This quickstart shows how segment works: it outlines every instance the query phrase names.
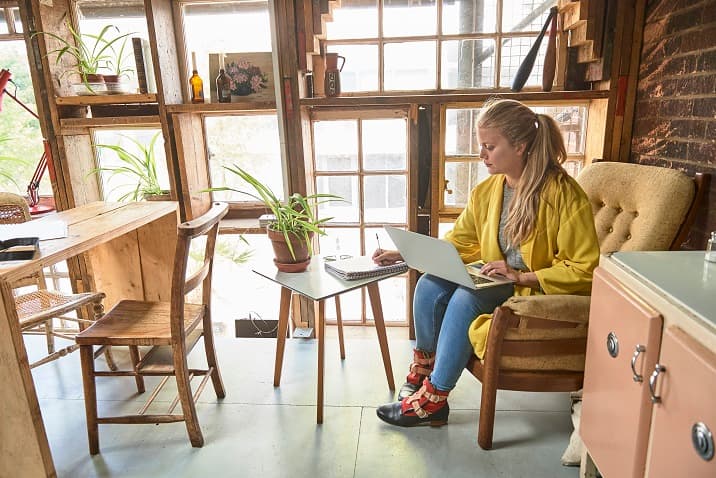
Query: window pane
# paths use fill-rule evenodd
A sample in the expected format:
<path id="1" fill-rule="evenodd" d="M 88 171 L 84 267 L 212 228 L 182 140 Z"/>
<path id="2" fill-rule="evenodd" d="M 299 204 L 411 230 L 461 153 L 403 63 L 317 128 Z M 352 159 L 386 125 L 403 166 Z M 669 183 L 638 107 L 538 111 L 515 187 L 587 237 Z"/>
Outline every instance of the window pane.
<path id="1" fill-rule="evenodd" d="M 112 63 L 121 65 L 120 69 L 125 72 L 120 80 L 129 82 L 131 91 L 136 91 L 138 84 L 131 37 L 140 37 L 148 40 L 147 24 L 143 2 L 139 1 L 128 2 L 120 6 L 105 5 L 99 6 L 94 2 L 84 1 L 86 2 L 78 2 L 79 20 L 79 27 L 82 35 L 98 35 L 107 25 L 113 25 L 117 29 L 111 28 L 104 35 L 110 39 L 123 34 L 130 34 L 129 37 L 116 43 L 118 52 L 121 52 L 121 58 L 113 58 Z M 116 66 L 110 66 L 110 68 L 99 72 L 110 74 L 116 72 Z M 88 40 L 93 43 L 93 39 Z"/>
<path id="2" fill-rule="evenodd" d="M 196 52 L 198 73 L 203 80 L 205 98 L 210 98 L 210 91 L 215 79 L 209 77 L 209 53 L 230 53 L 271 52 L 271 28 L 267 1 L 256 2 L 230 2 L 226 3 L 185 5 L 183 9 L 185 37 L 187 53 Z"/>
<path id="3" fill-rule="evenodd" d="M 246 170 L 268 186 L 278 197 L 283 198 L 284 192 L 277 117 L 273 113 L 264 115 L 228 116 L 210 116 L 205 118 L 205 125 L 211 183 L 213 187 L 228 186 L 244 191 L 254 190 L 232 173 L 224 169 L 223 166 L 237 166 Z M 255 202 L 256 200 L 245 195 L 229 191 L 229 192 L 213 192 L 215 200 Z"/>
<path id="4" fill-rule="evenodd" d="M 500 78 L 500 86 L 511 86 L 513 80 L 518 68 L 532 46 L 536 37 L 524 37 L 520 38 L 510 38 L 505 40 L 502 47 L 502 54 Z M 541 85 L 543 64 L 547 43 L 546 41 L 542 41 L 535 63 L 525 86 L 532 86 Z"/>
<path id="5" fill-rule="evenodd" d="M 24 194 L 44 151 L 39 122 L 18 104 L 6 95 L 3 101 L 0 125 L 0 157 L 11 158 L 0 161 L 0 190 Z M 10 70 L 15 85 L 9 84 L 5 88 L 32 110 L 37 111 L 24 40 L 14 40 L 12 41 L 0 41 L 0 67 Z M 49 176 L 46 172 L 40 184 L 40 194 L 51 195 L 52 191 Z"/>
<path id="6" fill-rule="evenodd" d="M 364 177 L 364 218 L 365 222 L 377 223 L 405 223 L 407 220 L 407 206 L 406 202 L 407 192 L 407 183 L 405 175 L 377 175 Z"/>
<path id="7" fill-rule="evenodd" d="M 423 41 L 419 42 L 399 43 L 390 43 L 385 45 L 384 56 L 384 90 L 414 90 L 435 89 L 436 85 L 436 45 L 434 41 Z"/>
<path id="8" fill-rule="evenodd" d="M 159 133 L 154 145 L 154 158 L 157 170 L 157 177 L 160 187 L 165 190 L 169 190 L 169 181 L 163 140 L 159 129 L 129 129 L 125 130 L 113 129 L 111 130 L 97 130 L 94 134 L 98 166 L 103 168 L 126 167 L 127 162 L 121 160 L 118 153 L 101 145 L 108 145 L 121 147 L 128 154 L 144 158 L 145 152 L 150 152 L 150 145 L 155 136 Z M 137 176 L 130 173 L 113 174 L 109 171 L 100 172 L 103 195 L 103 199 L 109 201 L 134 200 L 133 195 L 139 184 Z M 142 146 L 141 149 L 136 143 Z"/>
<path id="9" fill-rule="evenodd" d="M 447 186 L 448 191 L 444 192 L 444 205 L 452 207 L 464 207 L 467 203 L 470 191 L 476 185 L 487 178 L 489 174 L 482 161 L 471 161 L 469 162 L 449 162 L 445 164 L 445 179 L 448 181 Z"/>
<path id="10" fill-rule="evenodd" d="M 383 17 L 383 37 L 410 36 L 427 35 L 436 34 L 437 18 L 437 10 L 435 0 L 422 0 L 419 2 L 408 2 L 404 0 L 384 0 Z"/>
<path id="11" fill-rule="evenodd" d="M 319 246 L 319 251 L 321 256 L 336 255 L 348 255 L 355 256 L 363 254 L 360 242 L 360 229 L 355 227 L 348 228 L 332 227 L 325 227 L 325 235 L 318 236 Z"/>
<path id="12" fill-rule="evenodd" d="M 460 155 L 464 156 L 471 155 L 479 156 L 479 145 L 476 135 L 476 126 L 480 109 L 446 109 L 446 122 L 445 155 Z"/>
<path id="13" fill-rule="evenodd" d="M 491 33 L 495 31 L 496 25 L 496 8 L 497 0 L 461 0 L 449 1 L 443 0 L 442 5 L 442 34 L 449 34 L 478 33 Z"/>
<path id="14" fill-rule="evenodd" d="M 346 58 L 345 64 L 340 73 L 341 92 L 357 92 L 378 91 L 379 87 L 378 74 L 378 45 L 329 45 L 327 51 L 333 53 L 337 53 Z"/>
<path id="15" fill-rule="evenodd" d="M 358 165 L 357 121 L 317 121 L 313 123 L 314 133 L 314 150 L 316 171 L 357 171 Z"/>
<path id="16" fill-rule="evenodd" d="M 406 157 L 406 121 L 402 119 L 385 119 L 383 120 L 366 120 L 362 121 L 363 157 L 363 170 L 405 170 L 407 162 Z"/>
<path id="17" fill-rule="evenodd" d="M 369 1 L 359 0 L 341 0 L 340 7 L 333 10 L 332 21 L 326 23 L 326 38 L 330 40 L 339 39 L 376 38 L 378 35 L 378 8 L 376 0 Z"/>
<path id="18" fill-rule="evenodd" d="M 9 32 L 8 28 L 7 21 L 5 14 L 5 10 L 2 8 L 0 8 L 0 34 L 7 33 Z"/>
<path id="19" fill-rule="evenodd" d="M 495 76 L 494 72 L 495 50 L 495 40 L 453 40 L 442 42 L 441 75 L 441 89 L 468 88 L 489 88 L 494 87 Z"/>
<path id="20" fill-rule="evenodd" d="M 583 154 L 586 129 L 587 110 L 586 106 L 581 106 L 571 105 L 569 106 L 539 107 L 531 107 L 535 112 L 550 115 L 556 120 L 561 130 L 568 154 Z"/>
<path id="21" fill-rule="evenodd" d="M 349 176 L 320 176 L 316 178 L 316 188 L 318 193 L 323 194 L 334 194 L 339 196 L 344 199 L 341 201 L 332 201 L 319 204 L 318 209 L 319 217 L 329 217 L 334 218 L 329 222 L 350 223 L 358 223 L 359 219 L 359 207 L 360 201 L 359 197 L 358 176 L 351 175 Z"/>
<path id="22" fill-rule="evenodd" d="M 502 18 L 502 32 L 521 31 L 540 31 L 547 18 L 551 6 L 549 2 L 545 2 L 541 0 L 524 0 L 520 1 L 514 1 L 504 2 Z"/>

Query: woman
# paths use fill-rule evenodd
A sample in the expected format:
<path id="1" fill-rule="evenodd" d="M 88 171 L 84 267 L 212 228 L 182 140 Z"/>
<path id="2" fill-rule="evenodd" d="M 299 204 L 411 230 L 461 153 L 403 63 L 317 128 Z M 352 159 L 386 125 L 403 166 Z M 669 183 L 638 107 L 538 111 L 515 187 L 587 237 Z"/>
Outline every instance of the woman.
<path id="1" fill-rule="evenodd" d="M 447 422 L 449 411 L 447 396 L 455 385 L 474 349 L 467 334 L 471 324 L 478 316 L 490 313 L 512 295 L 551 294 L 590 294 L 592 273 L 598 262 L 599 251 L 591 206 L 584 192 L 561 166 L 567 156 L 561 134 L 555 121 L 547 115 L 535 113 L 516 100 L 496 100 L 484 105 L 478 121 L 477 132 L 480 143 L 480 156 L 491 176 L 472 190 L 466 207 L 444 239 L 454 244 L 464 263 L 483 261 L 482 272 L 488 275 L 501 275 L 513 280 L 515 285 L 499 286 L 474 291 L 430 275 L 423 275 L 417 283 L 413 306 L 416 332 L 416 349 L 407 379 L 399 393 L 400 401 L 380 406 L 377 415 L 387 423 L 400 426 L 432 425 L 439 426 Z M 399 252 L 378 250 L 373 256 L 375 263 L 388 264 L 401 259 Z"/>

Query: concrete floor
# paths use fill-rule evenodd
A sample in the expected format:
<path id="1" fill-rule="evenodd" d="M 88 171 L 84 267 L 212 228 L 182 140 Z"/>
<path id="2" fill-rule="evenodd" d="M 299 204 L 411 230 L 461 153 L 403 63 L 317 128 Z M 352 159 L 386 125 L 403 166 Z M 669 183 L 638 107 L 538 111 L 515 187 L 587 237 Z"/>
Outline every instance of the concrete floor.
<path id="1" fill-rule="evenodd" d="M 124 477 L 387 477 L 578 477 L 578 469 L 559 465 L 571 431 L 568 394 L 499 392 L 495 432 L 495 449 L 483 452 L 476 444 L 480 383 L 466 372 L 450 396 L 451 413 L 448 427 L 402 429 L 389 426 L 377 419 L 374 408 L 394 398 L 388 387 L 373 327 L 347 327 L 346 360 L 340 361 L 335 327 L 327 327 L 324 424 L 316 425 L 316 340 L 288 339 L 280 388 L 272 386 L 275 339 L 217 337 L 218 356 L 228 396 L 218 403 L 209 383 L 197 406 L 205 441 L 204 448 L 191 448 L 183 423 L 155 425 L 100 425 L 101 454 L 93 457 L 88 454 L 79 358 L 76 353 L 32 371 L 52 452 L 59 477 L 119 476 Z M 135 412 L 146 398 L 137 394 L 132 378 L 98 378 L 99 414 Z M 396 386 L 402 384 L 413 344 L 407 339 L 407 328 L 388 328 Z M 45 347 L 41 337 L 26 338 L 30 359 Z M 163 406 L 174 398 L 170 385 L 158 398 Z M 120 364 L 129 363 L 128 355 L 119 349 L 114 353 Z M 202 352 L 198 346 L 191 358 L 201 365 Z M 106 367 L 100 357 L 97 368 Z M 147 380 L 148 390 L 156 380 Z"/>

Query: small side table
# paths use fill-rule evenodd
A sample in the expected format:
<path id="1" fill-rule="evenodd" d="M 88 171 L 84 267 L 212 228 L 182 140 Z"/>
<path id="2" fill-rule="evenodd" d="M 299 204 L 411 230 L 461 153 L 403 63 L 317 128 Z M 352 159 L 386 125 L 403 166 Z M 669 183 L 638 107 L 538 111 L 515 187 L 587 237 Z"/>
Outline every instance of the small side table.
<path id="1" fill-rule="evenodd" d="M 274 376 L 274 386 L 278 387 L 280 383 L 292 291 L 300 294 L 314 301 L 314 306 L 317 306 L 316 332 L 318 345 L 317 424 L 323 423 L 325 334 L 325 300 L 365 286 L 369 296 L 389 389 L 395 391 L 395 387 L 378 284 L 381 280 L 401 274 L 400 272 L 357 280 L 345 281 L 325 271 L 322 257 L 313 257 L 307 271 L 300 273 L 289 273 L 279 272 L 273 265 L 262 268 L 254 268 L 253 272 L 281 285 L 281 294 Z M 344 358 L 342 323 L 339 316 L 338 325 L 339 340 L 341 347 L 341 358 Z"/>

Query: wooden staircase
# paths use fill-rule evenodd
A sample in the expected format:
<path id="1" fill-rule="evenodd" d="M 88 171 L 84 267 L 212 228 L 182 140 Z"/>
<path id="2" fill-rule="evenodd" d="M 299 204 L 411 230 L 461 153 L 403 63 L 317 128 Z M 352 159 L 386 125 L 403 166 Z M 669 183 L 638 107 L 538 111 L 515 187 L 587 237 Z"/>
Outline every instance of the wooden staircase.
<path id="1" fill-rule="evenodd" d="M 611 61 L 614 35 L 606 33 L 614 27 L 617 0 L 559 0 L 558 6 L 561 17 L 563 31 L 569 32 L 568 41 L 568 60 L 582 66 L 570 65 L 569 68 L 580 70 L 579 75 L 581 76 L 583 70 L 583 80 L 589 82 L 600 81 L 609 78 L 609 68 Z"/>

